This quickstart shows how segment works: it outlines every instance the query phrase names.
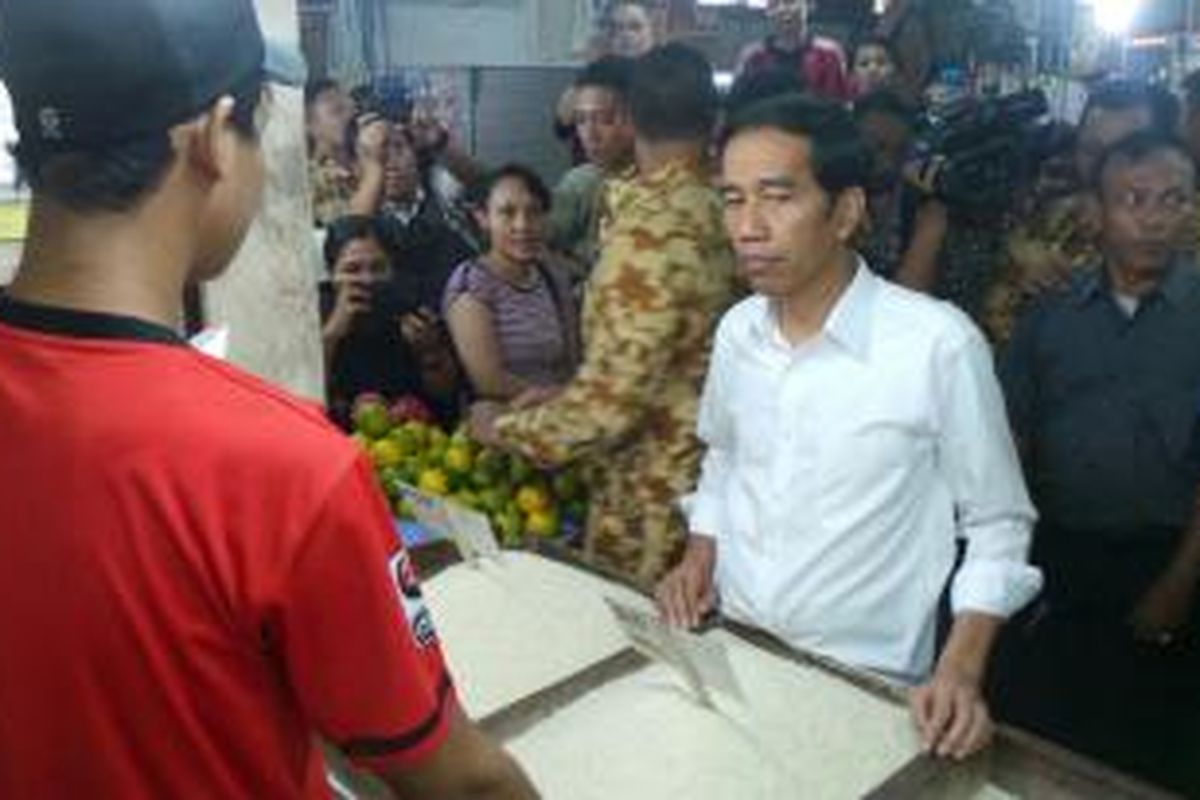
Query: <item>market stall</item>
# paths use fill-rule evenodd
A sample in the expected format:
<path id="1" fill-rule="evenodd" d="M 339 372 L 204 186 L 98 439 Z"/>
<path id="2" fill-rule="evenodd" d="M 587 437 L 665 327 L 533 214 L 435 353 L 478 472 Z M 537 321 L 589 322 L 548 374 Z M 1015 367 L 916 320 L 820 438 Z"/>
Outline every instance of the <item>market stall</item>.
<path id="1" fill-rule="evenodd" d="M 1167 798 L 1164 794 L 1019 731 L 1002 728 L 991 750 L 963 764 L 923 756 L 899 689 L 873 676 L 788 647 L 763 632 L 715 618 L 693 638 L 728 664 L 733 684 L 694 686 L 676 666 L 653 658 L 637 647 L 608 604 L 652 612 L 652 602 L 621 579 L 584 563 L 574 552 L 553 543 L 536 542 L 526 551 L 505 551 L 497 558 L 463 562 L 444 544 L 418 548 L 415 559 L 424 566 L 424 589 L 466 709 L 522 763 L 546 798 L 696 799 L 713 798 L 898 798 L 986 800 L 993 798 Z M 384 796 L 360 784 L 357 797 Z M 344 785 L 357 779 L 342 775 Z"/>

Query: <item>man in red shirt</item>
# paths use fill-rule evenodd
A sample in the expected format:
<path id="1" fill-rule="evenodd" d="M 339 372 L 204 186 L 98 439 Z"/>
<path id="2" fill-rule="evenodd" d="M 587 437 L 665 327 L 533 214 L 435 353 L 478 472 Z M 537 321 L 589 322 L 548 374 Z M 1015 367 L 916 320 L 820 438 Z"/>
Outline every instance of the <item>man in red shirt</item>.
<path id="1" fill-rule="evenodd" d="M 327 798 L 318 734 L 379 775 L 403 798 L 530 798 L 536 794 L 517 766 L 463 717 L 406 554 L 395 541 L 387 508 L 359 451 L 323 421 L 320 411 L 189 348 L 176 333 L 185 285 L 223 272 L 259 205 L 263 176 L 260 147 L 265 50 L 250 0 L 5 0 L 0 35 L 0 68 L 14 100 L 23 168 L 35 192 L 28 241 L 20 272 L 0 305 L 0 670 L 0 798 Z"/>
<path id="2" fill-rule="evenodd" d="M 814 0 L 767 0 L 766 12 L 775 31 L 764 40 L 750 45 L 740 56 L 737 71 L 739 75 L 775 69 L 794 70 L 808 92 L 814 95 L 836 101 L 848 101 L 852 94 L 844 53 L 840 45 L 832 40 L 812 35 L 809 29 L 809 20 Z"/>

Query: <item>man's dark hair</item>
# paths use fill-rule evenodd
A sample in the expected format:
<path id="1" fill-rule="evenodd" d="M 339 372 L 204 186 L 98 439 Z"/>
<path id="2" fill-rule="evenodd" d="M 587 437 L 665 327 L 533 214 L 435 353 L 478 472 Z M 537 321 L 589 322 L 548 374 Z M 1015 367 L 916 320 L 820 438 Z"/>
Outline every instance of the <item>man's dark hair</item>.
<path id="1" fill-rule="evenodd" d="M 589 63 L 578 73 L 573 83 L 575 89 L 590 88 L 606 89 L 618 96 L 623 102 L 627 102 L 632 79 L 634 63 L 632 59 L 616 56 L 605 56 Z"/>
<path id="2" fill-rule="evenodd" d="M 720 100 L 715 84 L 712 67 L 702 53 L 681 44 L 669 44 L 656 48 L 637 60 L 634 67 L 629 99 L 634 128 L 638 136 L 648 141 L 705 140 L 711 135 L 716 121 Z"/>
<path id="3" fill-rule="evenodd" d="M 157 188 L 168 172 L 175 156 L 168 130 L 162 130 L 117 143 L 64 152 L 17 146 L 16 153 L 19 166 L 34 192 L 78 213 L 127 211 Z M 257 77 L 232 93 L 235 103 L 230 122 L 241 135 L 252 140 L 257 138 L 255 115 L 262 100 L 263 86 L 262 79 Z"/>
<path id="4" fill-rule="evenodd" d="M 860 136 L 852 115 L 840 105 L 799 94 L 792 94 L 759 102 L 731 117 L 723 138 L 723 147 L 741 133 L 756 130 L 772 129 L 807 139 L 810 144 L 810 164 L 818 183 L 833 199 L 849 188 L 864 188 L 870 185 L 872 155 Z"/>
<path id="5" fill-rule="evenodd" d="M 623 6 L 637 6 L 645 10 L 648 14 L 653 15 L 661 9 L 661 3 L 657 0 L 610 0 L 605 5 L 601 17 L 601 22 L 606 25 L 611 24 L 613 15 L 617 9 Z"/>
<path id="6" fill-rule="evenodd" d="M 522 183 L 538 202 L 544 211 L 550 211 L 552 204 L 552 195 L 542 178 L 530 168 L 520 164 L 510 163 L 491 171 L 468 190 L 466 199 L 469 206 L 478 210 L 485 210 L 496 186 L 505 180 L 514 179 Z"/>
<path id="7" fill-rule="evenodd" d="M 331 222 L 327 227 L 323 250 L 326 269 L 331 273 L 345 250 L 352 242 L 365 239 L 373 239 L 386 249 L 386 234 L 376 217 L 357 215 L 351 215 L 339 218 Z"/>
<path id="8" fill-rule="evenodd" d="M 867 115 L 875 114 L 884 115 L 898 120 L 910 128 L 915 128 L 918 121 L 917 110 L 894 91 L 887 89 L 878 89 L 861 97 L 854 102 L 852 111 L 855 121 L 861 123 Z"/>
<path id="9" fill-rule="evenodd" d="M 796 69 L 773 66 L 766 69 L 745 71 L 732 84 L 724 104 L 727 115 L 734 115 L 760 101 L 787 94 L 799 93 L 805 91 L 805 83 Z"/>
<path id="10" fill-rule="evenodd" d="M 326 78 L 309 81 L 304 88 L 304 96 L 305 108 L 308 109 L 315 103 L 327 92 L 336 90 L 340 90 L 340 84 L 335 80 Z"/>
<path id="11" fill-rule="evenodd" d="M 1165 152 L 1175 152 L 1188 164 L 1193 166 L 1193 177 L 1195 173 L 1195 163 L 1185 143 L 1175 135 L 1154 130 L 1146 130 L 1134 133 L 1122 139 L 1105 150 L 1099 159 L 1092 176 L 1092 184 L 1098 196 L 1104 197 L 1104 178 L 1111 170 L 1115 162 L 1123 162 L 1127 165 L 1139 164 L 1152 156 Z"/>
<path id="12" fill-rule="evenodd" d="M 851 61 L 856 60 L 858 51 L 862 48 L 867 47 L 876 47 L 882 49 L 887 53 L 893 64 L 897 64 L 897 56 L 891 40 L 879 34 L 871 34 L 861 37 L 855 42 L 851 51 Z"/>
<path id="13" fill-rule="evenodd" d="M 1152 120 L 1152 127 L 1160 132 L 1168 134 L 1176 130 L 1180 116 L 1179 100 L 1162 86 L 1132 79 L 1111 79 L 1100 83 L 1091 88 L 1080 120 L 1082 124 L 1094 108 L 1109 111 L 1124 111 L 1141 108 L 1149 110 Z"/>

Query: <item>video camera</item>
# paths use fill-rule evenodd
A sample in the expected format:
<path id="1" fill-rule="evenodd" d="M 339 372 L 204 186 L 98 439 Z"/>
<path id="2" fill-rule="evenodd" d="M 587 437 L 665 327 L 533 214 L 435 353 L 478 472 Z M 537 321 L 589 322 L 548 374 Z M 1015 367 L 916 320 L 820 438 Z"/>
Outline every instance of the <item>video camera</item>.
<path id="1" fill-rule="evenodd" d="M 964 99 L 927 114 L 919 125 L 914 158 L 915 174 L 927 176 L 918 186 L 950 207 L 973 216 L 996 216 L 1008 210 L 1018 189 L 1032 181 L 1040 164 L 1058 147 L 1053 126 L 1042 121 L 1049 109 L 1046 97 L 1040 90 L 1029 90 L 1001 97 Z"/>

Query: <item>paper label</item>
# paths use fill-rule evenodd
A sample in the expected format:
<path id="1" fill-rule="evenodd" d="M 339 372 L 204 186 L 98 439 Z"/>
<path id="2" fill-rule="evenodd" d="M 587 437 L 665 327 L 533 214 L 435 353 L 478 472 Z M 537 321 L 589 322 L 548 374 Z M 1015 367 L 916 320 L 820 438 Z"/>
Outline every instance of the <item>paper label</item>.
<path id="1" fill-rule="evenodd" d="M 426 530 L 430 541 L 449 540 L 454 543 L 461 557 L 468 562 L 482 558 L 496 558 L 501 552 L 489 520 L 485 516 L 465 507 L 422 492 L 407 484 L 401 484 L 400 489 L 404 497 L 410 504 L 417 522 Z"/>
<path id="2" fill-rule="evenodd" d="M 655 614 L 635 609 L 611 599 L 606 600 L 618 623 L 639 652 L 676 670 L 703 705 L 713 707 L 709 688 L 737 698 L 743 696 L 728 659 L 728 655 L 723 644 L 671 628 Z"/>
<path id="3" fill-rule="evenodd" d="M 447 503 L 446 508 L 454 541 L 464 559 L 471 560 L 478 558 L 498 558 L 501 551 L 489 519 L 484 515 L 466 507 L 452 503 Z"/>

